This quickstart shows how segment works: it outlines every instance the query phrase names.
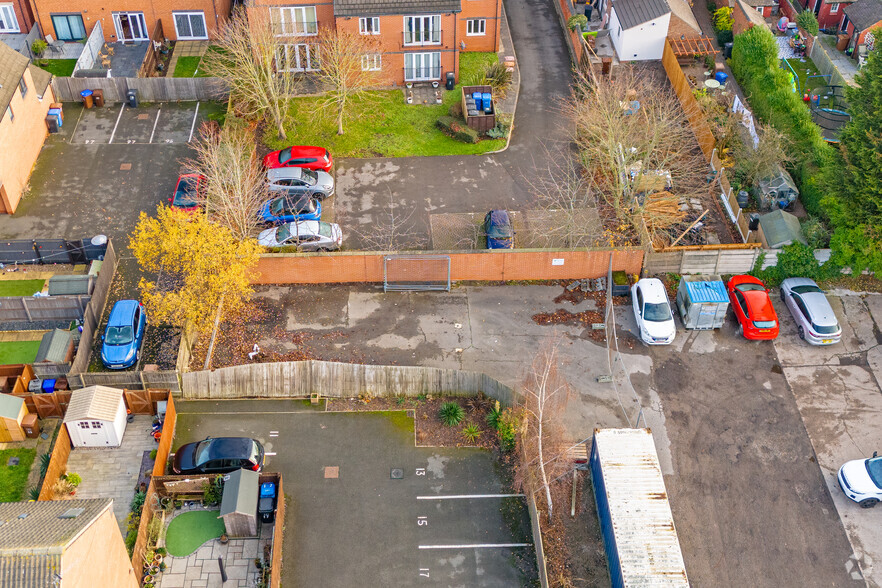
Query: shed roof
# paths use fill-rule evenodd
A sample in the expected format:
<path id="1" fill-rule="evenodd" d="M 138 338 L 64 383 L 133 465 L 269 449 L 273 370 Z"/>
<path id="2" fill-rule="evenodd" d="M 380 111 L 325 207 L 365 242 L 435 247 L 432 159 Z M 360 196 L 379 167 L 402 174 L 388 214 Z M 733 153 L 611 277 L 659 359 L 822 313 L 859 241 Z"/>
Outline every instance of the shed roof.
<path id="1" fill-rule="evenodd" d="M 334 16 L 340 17 L 422 14 L 455 13 L 461 12 L 461 0 L 333 0 Z"/>
<path id="2" fill-rule="evenodd" d="M 5 112 L 19 86 L 19 82 L 23 75 L 29 64 L 28 58 L 14 50 L 7 44 L 0 42 L 0 117 L 5 117 Z"/>
<path id="3" fill-rule="evenodd" d="M 24 402 L 23 398 L 11 395 L 12 394 L 0 394 L 0 417 L 4 418 L 17 419 L 21 411 L 21 407 Z"/>
<path id="4" fill-rule="evenodd" d="M 72 332 L 60 329 L 55 329 L 44 334 L 36 355 L 35 362 L 44 362 L 65 363 L 72 339 Z"/>
<path id="5" fill-rule="evenodd" d="M 124 402 L 122 390 L 103 386 L 91 386 L 86 388 L 73 391 L 70 400 L 64 420 L 65 423 L 84 419 L 106 420 L 113 421 L 116 417 L 120 402 Z"/>
<path id="6" fill-rule="evenodd" d="M 626 30 L 654 20 L 671 12 L 671 9 L 666 0 L 613 0 L 612 7 L 616 14 L 623 30 Z"/>
<path id="7" fill-rule="evenodd" d="M 256 516 L 257 511 L 259 484 L 259 473 L 251 470 L 239 469 L 229 474 L 229 479 L 225 482 L 219 517 L 235 513 L 246 514 Z"/>
<path id="8" fill-rule="evenodd" d="M 854 25 L 858 31 L 863 31 L 882 21 L 882 0 L 858 0 L 845 8 L 844 11 L 848 18 Z"/>
<path id="9" fill-rule="evenodd" d="M 759 222 L 762 228 L 765 239 L 769 247 L 774 249 L 783 247 L 796 241 L 806 244 L 808 243 L 801 231 L 801 227 L 798 218 L 792 214 L 779 209 L 761 216 Z"/>

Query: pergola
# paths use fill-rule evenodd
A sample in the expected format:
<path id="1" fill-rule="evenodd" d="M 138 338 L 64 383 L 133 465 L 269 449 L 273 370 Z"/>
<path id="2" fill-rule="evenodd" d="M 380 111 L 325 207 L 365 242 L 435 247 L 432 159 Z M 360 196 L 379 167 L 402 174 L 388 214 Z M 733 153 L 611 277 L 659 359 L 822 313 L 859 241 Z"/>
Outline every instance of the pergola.
<path id="1" fill-rule="evenodd" d="M 712 40 L 708 37 L 680 38 L 669 37 L 668 39 L 676 57 L 690 57 L 696 55 L 712 55 L 719 52 L 713 46 Z"/>

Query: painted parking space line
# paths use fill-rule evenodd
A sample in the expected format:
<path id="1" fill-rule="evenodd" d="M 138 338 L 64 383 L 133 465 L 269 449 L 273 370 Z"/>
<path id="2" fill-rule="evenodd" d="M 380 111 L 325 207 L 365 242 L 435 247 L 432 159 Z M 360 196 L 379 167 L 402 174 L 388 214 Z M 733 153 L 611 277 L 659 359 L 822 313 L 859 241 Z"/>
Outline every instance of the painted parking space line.
<path id="1" fill-rule="evenodd" d="M 265 456 L 275 456 L 278 454 L 275 452 L 265 452 Z"/>
<path id="2" fill-rule="evenodd" d="M 466 499 L 500 498 L 520 497 L 524 497 L 524 494 L 471 494 L 469 495 L 445 495 L 423 496 L 417 496 L 416 500 L 443 500 Z"/>
<path id="3" fill-rule="evenodd" d="M 108 144 L 112 143 L 123 112 L 126 106 L 126 102 L 123 102 L 118 116 L 110 137 Z"/>
<path id="4" fill-rule="evenodd" d="M 193 118 L 188 139 L 188 143 L 192 141 L 193 134 L 197 118 L 200 104 L 201 103 L 197 101 L 196 107 Z"/>
<path id="5" fill-rule="evenodd" d="M 420 545 L 419 549 L 423 550 L 446 549 L 466 549 L 489 548 L 509 548 L 532 547 L 533 543 L 496 543 L 492 544 L 465 544 L 443 545 Z"/>
<path id="6" fill-rule="evenodd" d="M 76 123 L 73 131 L 70 138 L 69 142 L 72 144 L 74 143 L 74 138 L 76 137 L 76 133 L 78 126 L 79 128 L 80 120 L 82 119 L 83 113 L 86 109 L 84 108 L 82 109 L 81 109 Z"/>
<path id="7" fill-rule="evenodd" d="M 156 132 L 156 128 L 162 111 L 162 106 L 160 103 L 159 109 L 157 112 L 156 118 L 154 122 L 153 128 L 148 143 L 153 143 L 154 136 Z"/>

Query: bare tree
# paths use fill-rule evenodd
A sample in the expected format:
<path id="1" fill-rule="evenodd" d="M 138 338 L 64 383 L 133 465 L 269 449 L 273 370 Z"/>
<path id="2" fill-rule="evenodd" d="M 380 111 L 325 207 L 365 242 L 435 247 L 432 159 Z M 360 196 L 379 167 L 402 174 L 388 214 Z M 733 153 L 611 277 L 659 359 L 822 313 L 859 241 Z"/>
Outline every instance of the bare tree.
<path id="1" fill-rule="evenodd" d="M 347 109 L 353 100 L 367 89 L 378 86 L 382 79 L 380 47 L 377 37 L 361 35 L 348 31 L 338 31 L 332 28 L 324 28 L 319 30 L 318 41 L 320 48 L 320 70 L 316 73 L 326 90 L 320 102 L 323 108 L 333 109 L 336 119 L 338 136 L 344 133 L 343 122 Z"/>
<path id="2" fill-rule="evenodd" d="M 707 191 L 706 179 L 707 165 L 699 149 L 685 113 L 669 86 L 646 72 L 625 65 L 616 70 L 615 78 L 579 76 L 573 97 L 564 103 L 563 110 L 568 120 L 579 155 L 590 182 L 595 185 L 622 225 L 628 227 L 643 247 L 670 240 L 670 233 L 683 219 L 684 215 L 678 204 L 679 200 L 703 196 Z"/>
<path id="3" fill-rule="evenodd" d="M 427 243 L 428 239 L 417 231 L 413 220 L 414 208 L 402 211 L 397 207 L 391 189 L 389 189 L 389 206 L 380 214 L 364 229 L 357 232 L 360 238 L 362 250 L 371 251 L 394 251 L 423 249 Z"/>
<path id="4" fill-rule="evenodd" d="M 247 12 L 241 8 L 236 10 L 228 21 L 221 27 L 215 42 L 221 50 L 207 52 L 202 62 L 205 70 L 209 75 L 221 78 L 227 83 L 237 111 L 247 117 L 265 116 L 277 128 L 279 139 L 286 139 L 284 126 L 289 98 L 295 94 L 298 86 L 298 80 L 287 64 L 287 45 L 295 45 L 298 39 L 284 36 L 271 22 L 268 8 L 254 7 Z"/>
<path id="5" fill-rule="evenodd" d="M 205 176 L 195 201 L 202 206 L 209 219 L 228 228 L 237 240 L 242 240 L 253 236 L 260 223 L 259 210 L 270 196 L 255 148 L 254 137 L 254 125 L 250 125 L 241 120 L 228 120 L 223 129 L 213 123 L 204 123 L 200 129 L 199 139 L 194 148 L 195 156 L 183 163 L 184 168 Z"/>
<path id="6" fill-rule="evenodd" d="M 552 484 L 569 466 L 559 453 L 560 448 L 566 446 L 558 421 L 570 391 L 570 385 L 559 371 L 558 362 L 559 340 L 543 342 L 536 354 L 520 391 L 524 398 L 524 418 L 519 438 L 522 463 L 518 470 L 518 483 L 534 494 L 541 491 L 545 494 L 549 521 L 553 516 Z"/>
<path id="7" fill-rule="evenodd" d="M 736 169 L 742 172 L 747 186 L 752 187 L 756 186 L 759 181 L 774 172 L 779 164 L 784 167 L 793 160 L 792 151 L 786 137 L 779 131 L 770 125 L 760 125 L 756 128 L 759 139 L 758 145 L 754 147 L 753 141 L 749 138 L 742 142 L 735 142 Z"/>

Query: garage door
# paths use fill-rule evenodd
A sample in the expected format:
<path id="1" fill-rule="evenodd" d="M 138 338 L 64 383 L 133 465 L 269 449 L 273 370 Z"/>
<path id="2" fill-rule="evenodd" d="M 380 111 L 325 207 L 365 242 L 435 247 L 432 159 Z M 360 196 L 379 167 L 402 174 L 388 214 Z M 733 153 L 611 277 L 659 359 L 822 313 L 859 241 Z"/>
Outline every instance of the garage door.
<path id="1" fill-rule="evenodd" d="M 107 423 L 100 421 L 78 421 L 78 426 L 81 440 L 80 445 L 85 446 L 105 446 L 109 444 L 111 439 L 110 435 L 112 427 L 112 423 Z"/>

